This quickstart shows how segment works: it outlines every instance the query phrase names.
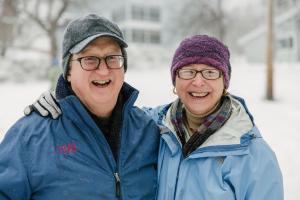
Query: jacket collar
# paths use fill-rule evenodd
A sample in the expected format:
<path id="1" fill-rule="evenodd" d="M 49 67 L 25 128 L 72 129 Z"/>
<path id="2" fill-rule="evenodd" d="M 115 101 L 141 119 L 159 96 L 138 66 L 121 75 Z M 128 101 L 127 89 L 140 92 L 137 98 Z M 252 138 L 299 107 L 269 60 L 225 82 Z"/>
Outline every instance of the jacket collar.
<path id="1" fill-rule="evenodd" d="M 211 156 L 230 155 L 243 154 L 247 153 L 247 147 L 251 139 L 258 137 L 261 137 L 258 130 L 254 124 L 252 115 L 249 112 L 247 108 L 243 99 L 238 97 L 232 96 L 232 104 L 233 110 L 232 114 L 224 126 L 211 136 L 196 150 L 191 154 L 190 158 L 194 157 L 205 156 Z M 169 148 L 173 155 L 181 150 L 181 145 L 176 135 L 170 119 L 169 108 L 166 112 L 166 109 L 161 109 L 160 115 L 162 115 L 160 123 L 166 128 L 161 128 L 162 138 L 167 144 Z"/>
<path id="2" fill-rule="evenodd" d="M 91 119 L 89 118 L 91 118 L 87 111 L 85 107 L 78 98 L 73 94 L 69 94 L 69 95 L 59 100 L 59 104 L 61 105 L 62 113 L 62 115 L 64 115 L 76 122 L 79 123 L 81 122 L 89 124 Z M 133 106 L 138 96 L 139 91 L 137 90 L 133 87 L 128 84 L 128 83 L 124 82 L 120 92 L 121 92 L 124 98 L 124 103 L 123 112 L 126 112 L 129 108 Z"/>

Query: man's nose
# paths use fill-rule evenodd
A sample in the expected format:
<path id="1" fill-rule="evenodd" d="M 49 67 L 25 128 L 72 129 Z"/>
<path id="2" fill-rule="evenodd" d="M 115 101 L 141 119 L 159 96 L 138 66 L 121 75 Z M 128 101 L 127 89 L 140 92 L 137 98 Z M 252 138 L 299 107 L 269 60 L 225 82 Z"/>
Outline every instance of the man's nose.
<path id="1" fill-rule="evenodd" d="M 100 63 L 98 69 L 96 69 L 96 72 L 103 75 L 104 73 L 105 75 L 108 74 L 110 69 L 108 67 L 106 63 L 102 58 L 100 61 Z"/>

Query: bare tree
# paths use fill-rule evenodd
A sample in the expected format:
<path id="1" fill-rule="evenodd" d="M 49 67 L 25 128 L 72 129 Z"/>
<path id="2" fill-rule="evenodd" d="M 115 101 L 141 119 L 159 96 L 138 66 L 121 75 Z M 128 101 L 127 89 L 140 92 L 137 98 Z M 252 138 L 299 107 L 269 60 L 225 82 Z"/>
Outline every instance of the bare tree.
<path id="1" fill-rule="evenodd" d="M 9 45 L 13 40 L 15 24 L 15 20 L 16 20 L 18 14 L 17 5 L 17 1 L 15 0 L 4 0 L 2 3 L 1 1 L 2 5 L 0 11 L 0 30 L 1 28 L 0 35 L 0 47 L 1 45 L 0 53 L 3 58 Z"/>
<path id="2" fill-rule="evenodd" d="M 109 4 L 109 3 L 114 5 L 113 2 L 116 0 L 100 0 L 96 1 L 88 0 L 18 0 L 22 2 L 22 11 L 46 33 L 49 39 L 50 47 L 50 57 L 52 62 L 57 59 L 58 52 L 58 48 L 57 35 L 58 31 L 61 27 L 66 25 L 66 21 L 64 15 L 68 10 L 68 13 L 79 14 L 77 15 L 83 14 L 87 12 L 91 12 L 92 10 L 100 12 L 102 8 L 104 10 L 108 8 L 102 4 L 104 3 Z M 103 6 L 94 6 L 99 4 Z"/>
<path id="3" fill-rule="evenodd" d="M 207 32 L 216 36 L 222 40 L 224 40 L 226 33 L 226 27 L 228 20 L 223 3 L 225 1 L 219 0 L 209 0 L 211 1 L 203 0 L 188 0 L 183 2 L 182 8 L 177 17 L 177 25 L 182 35 L 191 34 L 195 34 L 200 33 Z"/>
<path id="4" fill-rule="evenodd" d="M 31 1 L 26 0 L 22 0 L 22 11 L 42 29 L 47 35 L 49 39 L 50 47 L 50 55 L 51 61 L 57 59 L 58 52 L 57 39 L 57 33 L 58 29 L 63 25 L 61 20 L 63 15 L 66 11 L 70 4 L 71 0 L 29 0 Z"/>

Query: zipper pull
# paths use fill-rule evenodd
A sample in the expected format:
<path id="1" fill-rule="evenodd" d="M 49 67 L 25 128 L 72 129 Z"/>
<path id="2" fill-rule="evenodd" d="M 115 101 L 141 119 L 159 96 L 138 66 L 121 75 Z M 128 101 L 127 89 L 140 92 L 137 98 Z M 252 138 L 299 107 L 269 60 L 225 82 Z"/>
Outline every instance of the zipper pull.
<path id="1" fill-rule="evenodd" d="M 114 173 L 114 175 L 116 183 L 116 197 L 119 198 L 120 198 L 120 178 L 118 173 L 116 173 L 118 172 Z"/>

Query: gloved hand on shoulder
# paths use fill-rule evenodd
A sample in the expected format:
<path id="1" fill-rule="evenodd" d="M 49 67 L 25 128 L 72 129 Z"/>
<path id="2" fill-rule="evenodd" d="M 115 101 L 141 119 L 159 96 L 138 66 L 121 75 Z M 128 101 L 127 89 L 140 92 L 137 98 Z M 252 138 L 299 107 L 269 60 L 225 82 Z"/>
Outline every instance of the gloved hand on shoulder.
<path id="1" fill-rule="evenodd" d="M 42 94 L 34 103 L 28 106 L 24 109 L 24 115 L 28 115 L 34 111 L 41 115 L 42 116 L 46 117 L 50 114 L 53 119 L 57 119 L 62 113 L 62 112 L 57 101 L 58 100 L 62 99 L 67 96 L 74 94 L 68 82 L 64 79 L 63 75 L 60 75 L 59 79 L 58 79 L 56 87 L 55 92 L 47 91 Z"/>
<path id="2" fill-rule="evenodd" d="M 47 91 L 43 93 L 42 93 L 40 97 L 32 104 L 27 106 L 24 110 L 24 114 L 26 115 L 30 115 L 33 110 L 42 116 L 46 117 L 47 116 L 50 114 L 53 119 L 57 119 L 61 113 L 61 109 L 60 109 L 56 100 L 55 95 L 53 91 Z"/>

